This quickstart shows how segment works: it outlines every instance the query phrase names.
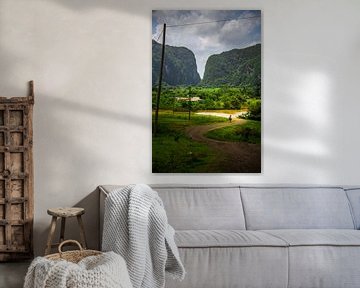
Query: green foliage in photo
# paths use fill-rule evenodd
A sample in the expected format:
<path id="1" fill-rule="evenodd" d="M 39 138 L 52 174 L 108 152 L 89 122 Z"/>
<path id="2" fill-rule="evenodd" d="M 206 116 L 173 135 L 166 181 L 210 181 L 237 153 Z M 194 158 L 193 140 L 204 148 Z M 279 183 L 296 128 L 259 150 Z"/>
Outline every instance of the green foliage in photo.
<path id="1" fill-rule="evenodd" d="M 244 142 L 256 144 L 261 144 L 261 121 L 252 121 L 250 120 L 245 123 L 240 125 L 234 125 L 209 131 L 205 136 L 212 139 L 223 141 Z"/>

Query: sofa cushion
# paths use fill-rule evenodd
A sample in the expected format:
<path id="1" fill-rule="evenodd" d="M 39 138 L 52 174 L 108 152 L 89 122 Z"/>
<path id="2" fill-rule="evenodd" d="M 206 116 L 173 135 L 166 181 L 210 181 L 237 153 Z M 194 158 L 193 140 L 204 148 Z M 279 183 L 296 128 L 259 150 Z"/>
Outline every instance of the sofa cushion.
<path id="1" fill-rule="evenodd" d="M 350 202 L 354 218 L 356 229 L 360 229 L 360 188 L 354 188 L 356 187 L 353 188 L 345 189 L 347 195 Z"/>
<path id="2" fill-rule="evenodd" d="M 163 201 L 168 218 L 169 223 L 177 230 L 194 230 L 198 229 L 207 230 L 226 229 L 245 230 L 245 224 L 240 195 L 240 191 L 238 187 L 198 187 L 161 187 L 151 186 L 156 190 Z"/>
<path id="3" fill-rule="evenodd" d="M 182 185 L 184 186 L 174 185 L 159 184 L 157 185 L 149 185 L 158 193 L 162 200 L 168 217 L 168 221 L 176 230 L 217 229 L 225 229 L 245 230 L 245 223 L 240 194 L 239 186 L 230 185 L 226 186 L 219 186 L 213 185 L 210 187 L 202 185 Z M 108 193 L 125 186 L 117 185 L 102 185 L 100 189 Z"/>
<path id="4" fill-rule="evenodd" d="M 360 250 L 358 246 L 293 246 L 289 248 L 289 288 L 302 288 L 306 287 L 327 288 L 337 288 L 341 287 L 352 288 L 360 288 Z"/>
<path id="5" fill-rule="evenodd" d="M 266 233 L 284 241 L 290 246 L 320 246 L 324 245 L 339 246 L 360 246 L 360 231 L 356 230 L 340 229 L 306 229 L 294 230 L 262 230 L 262 232 Z"/>
<path id="6" fill-rule="evenodd" d="M 315 287 L 322 288 L 331 288 L 348 287 L 354 288 L 359 287 L 360 279 L 360 231 L 344 229 L 331 230 L 323 229 L 313 230 L 265 230 L 264 232 L 283 240 L 289 244 L 289 288 Z"/>
<path id="7" fill-rule="evenodd" d="M 252 230 L 281 229 L 354 229 L 354 224 L 348 200 L 345 191 L 341 188 L 337 188 L 301 187 L 297 188 L 293 187 L 241 187 L 241 195 L 243 203 L 247 229 Z"/>
<path id="8" fill-rule="evenodd" d="M 228 246 L 235 247 L 270 246 L 278 246 L 285 247 L 289 245 L 286 242 L 278 238 L 263 232 L 257 231 L 231 230 L 185 230 L 181 231 L 176 231 L 175 238 L 178 247 L 230 247 Z"/>
<path id="9" fill-rule="evenodd" d="M 186 275 L 184 281 L 179 281 L 173 280 L 170 276 L 166 280 L 166 288 L 226 288 L 230 287 L 237 288 L 241 287 L 256 288 L 287 288 L 288 280 L 288 247 L 210 247 L 208 248 L 179 248 L 179 252 L 186 271 Z"/>

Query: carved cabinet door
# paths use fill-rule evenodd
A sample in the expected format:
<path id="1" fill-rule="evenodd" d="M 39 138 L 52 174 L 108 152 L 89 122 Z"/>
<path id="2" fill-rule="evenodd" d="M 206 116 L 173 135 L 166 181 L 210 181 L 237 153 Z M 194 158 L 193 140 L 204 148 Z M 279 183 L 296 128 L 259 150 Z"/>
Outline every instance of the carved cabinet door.
<path id="1" fill-rule="evenodd" d="M 32 114 L 34 99 L 33 95 L 26 97 L 16 97 L 10 98 L 0 97 L 0 261 L 8 261 L 33 257 L 32 237 L 33 215 L 33 170 L 32 147 L 33 142 L 32 137 Z"/>

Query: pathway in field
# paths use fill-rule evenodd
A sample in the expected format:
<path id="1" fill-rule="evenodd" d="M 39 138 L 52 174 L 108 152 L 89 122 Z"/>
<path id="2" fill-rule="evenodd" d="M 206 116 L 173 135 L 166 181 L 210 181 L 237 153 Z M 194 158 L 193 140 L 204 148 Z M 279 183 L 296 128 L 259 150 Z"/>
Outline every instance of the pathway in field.
<path id="1" fill-rule="evenodd" d="M 226 113 L 212 112 L 199 112 L 195 114 L 202 115 L 216 116 L 221 117 L 228 118 L 230 114 Z M 241 111 L 239 112 L 238 112 L 231 114 L 233 119 L 237 119 L 237 117 L 243 115 L 247 114 L 247 111 Z"/>
<path id="2" fill-rule="evenodd" d="M 213 148 L 219 152 L 219 158 L 216 164 L 209 168 L 209 172 L 238 173 L 261 173 L 261 144 L 253 144 L 242 142 L 230 142 L 211 139 L 204 136 L 208 131 L 232 125 L 239 125 L 244 124 L 247 120 L 239 119 L 235 119 L 231 122 L 225 122 L 206 125 L 201 125 L 188 127 L 186 130 L 187 135 L 193 140 L 207 144 L 209 147 Z"/>

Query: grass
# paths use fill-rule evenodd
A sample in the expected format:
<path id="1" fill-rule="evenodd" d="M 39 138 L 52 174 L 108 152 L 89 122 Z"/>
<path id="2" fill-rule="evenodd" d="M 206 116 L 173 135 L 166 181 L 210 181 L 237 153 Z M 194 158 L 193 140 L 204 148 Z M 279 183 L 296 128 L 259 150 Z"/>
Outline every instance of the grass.
<path id="1" fill-rule="evenodd" d="M 205 136 L 212 139 L 223 141 L 244 142 L 256 144 L 261 144 L 261 121 L 254 121 L 248 120 L 245 124 L 239 125 L 234 125 L 209 131 Z"/>
<path id="2" fill-rule="evenodd" d="M 215 110 L 211 109 L 213 110 L 200 110 L 196 112 L 210 112 L 221 113 L 234 114 L 240 112 L 247 112 L 247 109 L 241 109 L 231 110 L 221 109 Z"/>
<path id="3" fill-rule="evenodd" d="M 216 153 L 203 144 L 192 141 L 183 135 L 174 137 L 162 135 L 163 136 L 158 136 L 153 139 L 153 158 L 152 169 L 154 173 L 186 173 L 197 172 L 199 173 L 208 171 L 208 165 L 217 159 Z"/>
<path id="4" fill-rule="evenodd" d="M 201 115 L 191 114 L 191 118 L 192 119 L 188 120 L 188 113 L 180 113 L 178 112 L 173 114 L 172 111 L 160 111 L 159 114 L 157 136 L 153 138 L 156 138 L 165 136 L 168 137 L 174 137 L 175 140 L 181 136 L 185 137 L 185 129 L 190 126 L 197 125 L 202 125 L 214 123 L 219 122 L 224 122 L 229 121 L 225 118 L 221 117 Z"/>
<path id="5" fill-rule="evenodd" d="M 159 123 L 176 123 L 182 126 L 198 125 L 214 123 L 219 122 L 224 122 L 228 120 L 221 117 L 202 115 L 200 115 L 192 113 L 191 114 L 190 120 L 188 120 L 188 112 L 177 112 L 173 113 L 172 111 L 166 110 L 164 111 L 160 111 L 159 114 Z"/>
<path id="6" fill-rule="evenodd" d="M 188 126 L 205 124 L 228 121 L 227 119 L 219 117 L 191 114 L 191 120 L 188 120 L 188 113 L 172 113 L 172 111 L 161 111 L 159 114 L 159 124 L 156 137 L 153 137 L 152 154 L 153 154 L 152 169 L 154 173 L 190 173 L 195 172 L 199 173 L 204 172 L 208 172 L 211 165 L 216 162 L 218 156 L 217 153 L 204 144 L 193 141 L 185 135 L 185 130 Z"/>

